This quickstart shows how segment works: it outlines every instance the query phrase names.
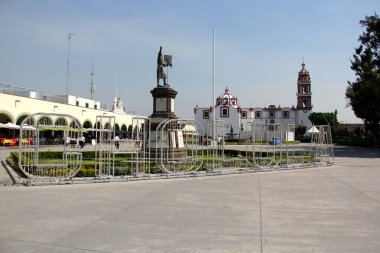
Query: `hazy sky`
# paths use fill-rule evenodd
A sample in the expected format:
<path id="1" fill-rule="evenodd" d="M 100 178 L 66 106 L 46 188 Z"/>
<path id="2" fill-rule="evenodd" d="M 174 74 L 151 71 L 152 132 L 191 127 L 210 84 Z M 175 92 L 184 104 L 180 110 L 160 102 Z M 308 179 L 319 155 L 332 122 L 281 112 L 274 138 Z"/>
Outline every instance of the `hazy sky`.
<path id="1" fill-rule="evenodd" d="M 350 108 L 346 108 L 345 90 L 348 80 L 354 80 L 355 76 L 349 65 L 355 48 L 359 45 L 357 40 L 363 29 L 358 22 L 366 16 L 380 12 L 380 0 L 305 1 L 291 0 L 285 1 L 228 0 L 224 1 L 198 0 L 155 1 L 151 0 L 115 1 L 86 0 L 64 1 L 57 0 L 45 1 L 36 0 L 30 1 L 0 0 L 0 82 L 38 90 L 50 95 L 66 93 L 66 74 L 68 33 L 75 33 L 71 40 L 71 69 L 69 94 L 90 98 L 90 83 L 91 61 L 94 61 L 96 92 L 93 97 L 110 108 L 117 91 L 127 109 L 143 115 L 149 115 L 152 111 L 152 99 L 150 91 L 156 84 L 156 59 L 159 47 L 163 45 L 163 53 L 173 55 L 173 68 L 169 70 L 169 84 L 178 91 L 175 110 L 178 117 L 193 119 L 193 106 L 210 106 L 212 102 L 212 28 L 216 31 L 216 95 L 222 94 L 226 86 L 237 97 L 242 107 L 275 105 L 291 106 L 296 104 L 296 89 L 297 75 L 303 60 L 311 74 L 314 112 L 332 112 L 337 109 L 339 122 L 360 122 Z"/>

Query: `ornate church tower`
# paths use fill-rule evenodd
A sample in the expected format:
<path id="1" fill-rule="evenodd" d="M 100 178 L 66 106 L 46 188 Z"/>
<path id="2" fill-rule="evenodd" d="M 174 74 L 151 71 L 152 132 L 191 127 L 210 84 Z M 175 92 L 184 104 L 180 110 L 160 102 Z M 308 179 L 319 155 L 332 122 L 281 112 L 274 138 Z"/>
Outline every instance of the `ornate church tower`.
<path id="1" fill-rule="evenodd" d="M 306 64 L 302 63 L 302 68 L 299 72 L 298 74 L 297 87 L 297 108 L 298 114 L 297 121 L 297 125 L 309 125 L 311 120 L 307 119 L 311 112 L 313 106 L 312 103 L 311 81 L 309 73 L 310 72 L 305 69 L 305 65 Z"/>

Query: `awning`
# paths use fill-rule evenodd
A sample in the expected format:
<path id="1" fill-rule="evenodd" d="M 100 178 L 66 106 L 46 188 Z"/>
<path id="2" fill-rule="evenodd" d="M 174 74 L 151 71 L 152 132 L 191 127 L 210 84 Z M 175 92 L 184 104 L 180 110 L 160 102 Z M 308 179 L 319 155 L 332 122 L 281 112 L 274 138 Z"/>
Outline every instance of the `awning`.
<path id="1" fill-rule="evenodd" d="M 314 134 L 318 134 L 319 132 L 319 131 L 314 125 L 304 134 L 309 135 Z"/>
<path id="2" fill-rule="evenodd" d="M 9 122 L 5 124 L 4 123 L 0 123 L 0 128 L 13 129 L 19 130 L 21 127 L 18 125 L 14 124 L 10 122 Z M 35 127 L 28 125 L 24 124 L 22 128 L 24 129 L 22 130 L 35 130 Z"/>
<path id="3" fill-rule="evenodd" d="M 5 124 L 2 124 L 0 127 L 10 129 L 20 129 L 20 126 L 17 125 L 10 122 L 9 122 Z"/>
<path id="4" fill-rule="evenodd" d="M 87 129 L 81 128 L 76 128 L 65 126 L 54 126 L 48 125 L 50 126 L 39 126 L 38 129 L 40 131 L 65 131 L 78 132 L 82 132 L 86 133 L 87 131 Z"/>
<path id="5" fill-rule="evenodd" d="M 24 124 L 23 126 L 22 124 L 22 127 L 20 129 L 22 128 L 22 130 L 36 130 L 36 128 L 32 126 Z"/>

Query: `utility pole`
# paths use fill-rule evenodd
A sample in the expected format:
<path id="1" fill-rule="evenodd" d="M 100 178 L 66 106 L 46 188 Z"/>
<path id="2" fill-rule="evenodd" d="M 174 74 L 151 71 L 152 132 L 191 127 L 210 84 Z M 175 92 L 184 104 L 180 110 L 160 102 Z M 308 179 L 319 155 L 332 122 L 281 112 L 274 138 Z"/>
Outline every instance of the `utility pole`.
<path id="1" fill-rule="evenodd" d="M 91 79 L 90 89 L 91 97 L 91 101 L 93 98 L 93 93 L 95 93 L 95 84 L 93 79 L 94 75 L 94 65 L 92 60 L 92 64 Z"/>
<path id="2" fill-rule="evenodd" d="M 68 103 L 69 89 L 69 85 L 70 69 L 70 46 L 71 36 L 75 35 L 77 34 L 69 33 L 68 36 L 68 42 L 67 59 L 67 68 L 66 85 L 66 96 L 67 94 L 66 101 L 67 99 L 66 103 Z"/>

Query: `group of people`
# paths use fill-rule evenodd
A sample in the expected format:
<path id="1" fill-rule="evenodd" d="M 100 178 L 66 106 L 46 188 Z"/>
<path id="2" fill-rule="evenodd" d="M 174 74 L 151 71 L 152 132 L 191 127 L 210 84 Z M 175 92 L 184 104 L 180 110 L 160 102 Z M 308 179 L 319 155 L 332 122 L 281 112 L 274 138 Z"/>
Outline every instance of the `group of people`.
<path id="1" fill-rule="evenodd" d="M 85 142 L 86 141 L 84 136 L 79 137 L 81 138 L 76 139 L 72 139 L 68 136 L 67 135 L 65 142 L 65 144 L 66 146 L 71 145 L 71 148 L 74 148 L 79 146 L 82 150 L 83 146 L 84 148 Z"/>
<path id="2" fill-rule="evenodd" d="M 83 148 L 85 145 L 86 140 L 84 136 L 81 136 L 81 137 L 77 139 L 73 139 L 68 136 L 67 136 L 65 140 L 65 146 L 71 145 L 71 149 L 72 148 L 78 147 Z M 120 137 L 117 135 L 116 135 L 113 140 L 114 144 L 117 150 L 118 149 L 120 148 Z"/>

